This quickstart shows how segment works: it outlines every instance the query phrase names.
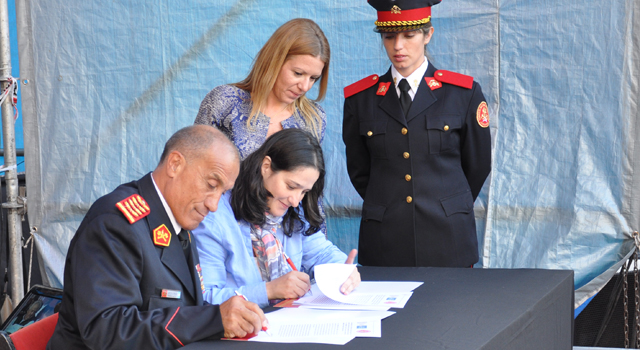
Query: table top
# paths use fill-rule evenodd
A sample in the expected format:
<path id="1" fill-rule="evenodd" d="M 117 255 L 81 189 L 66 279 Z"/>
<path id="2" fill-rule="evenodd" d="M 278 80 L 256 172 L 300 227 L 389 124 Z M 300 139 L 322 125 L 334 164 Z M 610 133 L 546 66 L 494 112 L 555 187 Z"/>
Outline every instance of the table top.
<path id="1" fill-rule="evenodd" d="M 511 269 L 431 268 L 377 267 L 358 267 L 363 281 L 423 281 L 403 309 L 392 309 L 396 314 L 382 320 L 382 338 L 356 338 L 342 347 L 345 349 L 458 349 L 462 350 L 477 349 L 572 349 L 573 323 L 573 270 Z M 299 349 L 301 344 L 264 343 L 211 340 L 186 345 L 185 350 L 210 349 Z M 305 344 L 305 349 L 327 349 L 335 346 L 324 344 Z"/>

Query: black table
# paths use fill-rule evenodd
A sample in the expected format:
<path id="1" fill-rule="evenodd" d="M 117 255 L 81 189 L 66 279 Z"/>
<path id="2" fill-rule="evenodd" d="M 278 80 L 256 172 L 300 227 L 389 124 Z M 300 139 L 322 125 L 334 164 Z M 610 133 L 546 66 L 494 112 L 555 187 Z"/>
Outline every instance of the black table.
<path id="1" fill-rule="evenodd" d="M 404 309 L 390 309 L 396 313 L 382 321 L 382 338 L 355 338 L 340 349 L 361 349 L 365 350 L 384 349 L 458 349 L 462 350 L 479 349 L 498 349 L 537 350 L 572 349 L 574 287 L 572 270 L 507 269 L 410 268 L 374 267 L 359 267 L 363 281 L 425 281 L 423 285 L 417 288 Z M 317 344 L 291 344 L 225 341 L 216 340 L 194 343 L 182 348 L 186 350 L 239 349 L 282 350 L 303 348 L 307 350 L 335 348 L 335 345 Z"/>

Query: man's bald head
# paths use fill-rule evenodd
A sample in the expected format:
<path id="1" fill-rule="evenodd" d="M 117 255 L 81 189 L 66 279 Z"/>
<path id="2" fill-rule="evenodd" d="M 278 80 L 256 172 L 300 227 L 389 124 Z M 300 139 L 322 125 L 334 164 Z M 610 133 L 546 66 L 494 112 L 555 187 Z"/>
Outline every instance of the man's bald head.
<path id="1" fill-rule="evenodd" d="M 183 228 L 190 230 L 195 229 L 208 213 L 216 210 L 221 195 L 232 188 L 238 175 L 240 158 L 237 149 L 223 133 L 211 126 L 205 125 L 194 125 L 182 129 L 176 132 L 167 142 L 159 163 L 153 174 L 153 178 L 179 225 Z"/>
<path id="2" fill-rule="evenodd" d="M 205 156 L 209 150 L 213 147 L 220 152 L 227 152 L 234 155 L 239 162 L 240 159 L 238 151 L 234 144 L 229 140 L 227 136 L 214 127 L 207 125 L 193 125 L 181 129 L 174 133 L 166 143 L 158 165 L 159 166 L 165 162 L 169 154 L 174 151 L 178 151 L 189 161 Z"/>

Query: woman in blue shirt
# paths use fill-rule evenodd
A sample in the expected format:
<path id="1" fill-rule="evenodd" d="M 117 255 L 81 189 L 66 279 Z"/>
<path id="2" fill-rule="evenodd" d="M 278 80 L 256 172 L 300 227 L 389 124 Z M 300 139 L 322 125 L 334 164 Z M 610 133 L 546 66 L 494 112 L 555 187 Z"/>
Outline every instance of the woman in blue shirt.
<path id="1" fill-rule="evenodd" d="M 203 278 L 204 299 L 217 305 L 233 296 L 237 291 L 264 308 L 272 300 L 300 297 L 308 291 L 314 266 L 326 263 L 353 263 L 357 253 L 355 249 L 347 256 L 328 240 L 320 230 L 323 219 L 318 206 L 318 199 L 323 192 L 325 171 L 322 150 L 317 139 L 307 132 L 297 129 L 287 129 L 274 134 L 257 150 L 246 158 L 241 164 L 239 176 L 231 193 L 226 193 L 220 200 L 217 211 L 210 213 L 193 233 L 198 245 Z M 355 268 L 353 273 L 341 287 L 343 293 L 348 294 L 360 283 L 360 276 Z"/>

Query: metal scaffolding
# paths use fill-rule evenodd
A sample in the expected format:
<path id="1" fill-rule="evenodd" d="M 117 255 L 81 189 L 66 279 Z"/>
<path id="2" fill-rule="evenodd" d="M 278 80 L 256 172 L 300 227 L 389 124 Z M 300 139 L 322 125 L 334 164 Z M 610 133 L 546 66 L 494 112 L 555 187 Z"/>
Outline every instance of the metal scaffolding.
<path id="1" fill-rule="evenodd" d="M 2 203 L 2 207 L 8 210 L 9 260 L 9 274 L 11 289 L 11 297 L 15 306 L 24 297 L 22 256 L 22 232 L 21 219 L 24 213 L 23 197 L 19 196 L 19 188 L 17 174 L 17 167 L 14 117 L 12 88 L 14 84 L 19 83 L 11 78 L 11 63 L 8 6 L 7 0 L 0 0 L 0 72 L 1 90 L 7 94 L 1 107 L 2 113 L 2 127 L 4 154 L 4 168 L 7 198 L 6 202 Z"/>

